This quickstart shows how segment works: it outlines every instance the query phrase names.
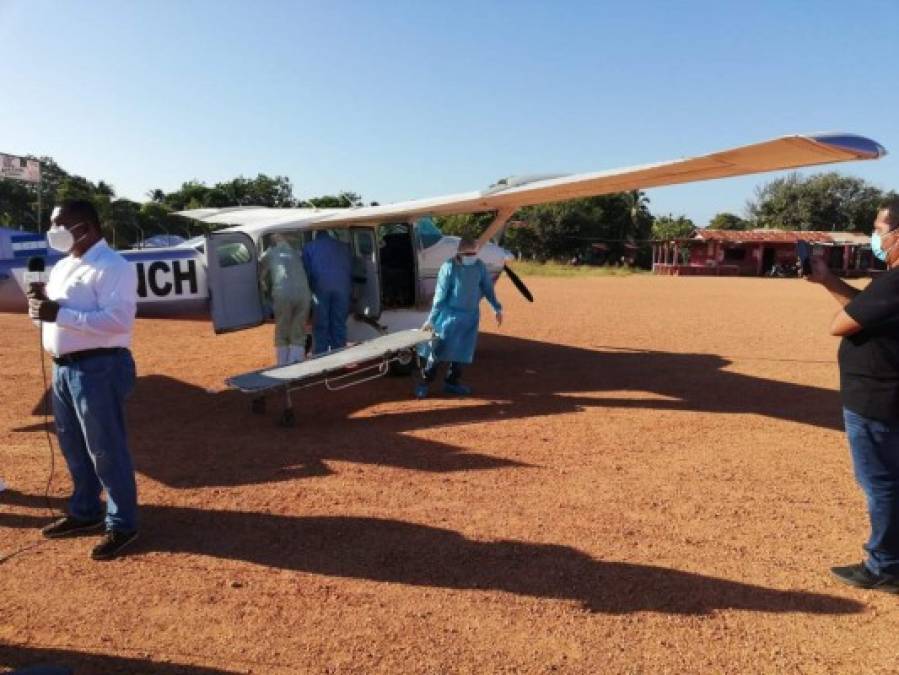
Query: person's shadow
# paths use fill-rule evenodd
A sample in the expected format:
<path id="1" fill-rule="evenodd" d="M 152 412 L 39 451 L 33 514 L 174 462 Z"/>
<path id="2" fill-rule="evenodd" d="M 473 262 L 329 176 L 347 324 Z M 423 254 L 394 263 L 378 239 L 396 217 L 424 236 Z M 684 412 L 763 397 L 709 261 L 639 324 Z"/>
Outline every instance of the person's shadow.
<path id="1" fill-rule="evenodd" d="M 483 335 L 480 341 L 476 363 L 466 371 L 466 381 L 473 386 L 477 397 L 451 407 L 409 403 L 401 411 L 365 412 L 380 404 L 413 399 L 411 379 L 389 378 L 334 394 L 321 388 L 304 390 L 294 396 L 299 424 L 292 431 L 274 427 L 271 417 L 251 415 L 248 398 L 236 392 L 209 393 L 201 388 L 160 374 L 141 377 L 129 405 L 129 433 L 137 470 L 168 486 L 178 488 L 242 485 L 330 475 L 329 460 L 390 466 L 425 472 L 449 472 L 519 468 L 527 465 L 416 435 L 412 432 L 449 426 L 567 414 L 598 407 L 680 410 L 713 413 L 749 413 L 832 429 L 841 429 L 839 396 L 833 390 L 754 377 L 724 370 L 729 361 L 714 355 L 621 350 L 608 347 L 592 350 L 495 335 Z M 38 431 L 44 427 L 37 423 L 15 431 Z M 630 397 L 619 392 L 637 392 L 654 396 Z M 32 414 L 40 414 L 43 408 L 39 402 Z"/>
<path id="2" fill-rule="evenodd" d="M 54 675 L 117 675 L 129 673 L 138 673 L 142 675 L 227 675 L 235 671 L 227 671 L 213 668 L 174 663 L 160 663 L 148 659 L 103 655 L 64 649 L 0 644 L 0 668 L 21 668 L 14 672 Z"/>
<path id="3" fill-rule="evenodd" d="M 290 517 L 251 512 L 207 510 L 143 504 L 141 537 L 129 554 L 137 556 L 152 551 L 198 555 L 245 562 L 278 569 L 383 582 L 463 590 L 494 590 L 532 597 L 575 601 L 591 612 L 618 614 L 648 611 L 676 614 L 707 614 L 720 609 L 825 614 L 844 614 L 862 612 L 862 604 L 835 596 L 792 590 L 778 590 L 656 566 L 596 559 L 573 547 L 513 540 L 475 541 L 451 530 L 396 520 L 365 517 L 333 516 Z M 0 501 L 35 507 L 43 506 L 42 498 L 17 493 L 0 497 Z M 0 527 L 27 526 L 28 521 L 0 515 Z"/>

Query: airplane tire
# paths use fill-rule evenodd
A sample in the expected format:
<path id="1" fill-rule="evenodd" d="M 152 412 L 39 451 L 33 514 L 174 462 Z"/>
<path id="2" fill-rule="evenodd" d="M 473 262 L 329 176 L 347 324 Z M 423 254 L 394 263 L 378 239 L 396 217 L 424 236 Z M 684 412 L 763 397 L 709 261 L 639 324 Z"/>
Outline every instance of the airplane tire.
<path id="1" fill-rule="evenodd" d="M 414 354 L 410 349 L 398 354 L 398 359 L 391 362 L 389 366 L 389 375 L 396 377 L 408 377 L 414 371 L 416 358 Z"/>

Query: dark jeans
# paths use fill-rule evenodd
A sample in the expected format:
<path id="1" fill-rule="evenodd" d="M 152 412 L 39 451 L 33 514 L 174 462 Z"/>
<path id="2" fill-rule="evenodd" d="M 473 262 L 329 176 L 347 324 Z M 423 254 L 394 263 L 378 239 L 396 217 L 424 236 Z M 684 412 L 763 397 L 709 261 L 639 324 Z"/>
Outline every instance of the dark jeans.
<path id="1" fill-rule="evenodd" d="M 317 291 L 314 296 L 315 306 L 313 323 L 314 349 L 314 354 L 321 354 L 333 349 L 339 349 L 346 346 L 347 334 L 347 321 L 350 309 L 350 298 L 349 293 L 333 291 Z"/>
<path id="2" fill-rule="evenodd" d="M 421 381 L 425 383 L 430 383 L 434 381 L 438 374 L 439 368 L 442 362 L 435 359 L 432 354 L 420 369 Z M 463 368 L 461 363 L 455 362 L 450 362 L 448 366 L 446 375 L 445 382 L 452 385 L 457 385 L 461 377 Z"/>
<path id="3" fill-rule="evenodd" d="M 871 527 L 871 535 L 864 548 L 868 554 L 866 565 L 873 573 L 899 576 L 899 424 L 891 424 L 864 417 L 844 408 L 844 421 L 851 452 L 855 476 L 866 497 Z"/>
<path id="4" fill-rule="evenodd" d="M 130 351 L 123 349 L 113 353 L 93 355 L 67 365 L 55 365 L 53 373 L 52 400 L 58 440 L 73 482 L 73 494 L 69 503 L 69 514 L 77 519 L 92 520 L 103 518 L 104 512 L 108 530 L 133 531 L 137 530 L 137 497 L 134 470 L 127 442 L 124 408 L 125 399 L 132 391 L 135 381 L 135 366 Z M 101 500 L 101 490 L 106 492 L 106 507 Z"/>

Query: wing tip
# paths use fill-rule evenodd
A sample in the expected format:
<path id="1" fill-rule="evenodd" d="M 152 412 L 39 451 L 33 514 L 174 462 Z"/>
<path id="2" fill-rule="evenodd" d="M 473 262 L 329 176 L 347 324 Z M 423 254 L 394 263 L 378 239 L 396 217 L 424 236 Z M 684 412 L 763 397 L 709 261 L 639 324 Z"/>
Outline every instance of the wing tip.
<path id="1" fill-rule="evenodd" d="M 829 132 L 810 135 L 806 137 L 815 142 L 853 153 L 864 159 L 879 159 L 889 154 L 883 145 L 869 138 L 855 134 L 839 132 Z"/>

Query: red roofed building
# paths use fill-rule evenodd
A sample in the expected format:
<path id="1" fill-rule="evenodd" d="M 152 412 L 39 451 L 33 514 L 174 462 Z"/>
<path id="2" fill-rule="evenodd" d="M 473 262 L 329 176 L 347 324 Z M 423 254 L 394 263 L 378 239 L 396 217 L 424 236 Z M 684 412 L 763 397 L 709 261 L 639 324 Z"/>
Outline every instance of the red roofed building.
<path id="1" fill-rule="evenodd" d="M 813 244 L 814 255 L 826 257 L 832 270 L 844 276 L 864 276 L 873 266 L 869 235 L 850 232 L 794 231 L 770 229 L 759 229 L 742 231 L 716 230 L 699 228 L 688 238 L 653 242 L 653 273 L 667 275 L 722 275 L 763 276 L 769 274 L 774 267 L 791 269 L 797 261 L 796 246 L 800 239 Z"/>

